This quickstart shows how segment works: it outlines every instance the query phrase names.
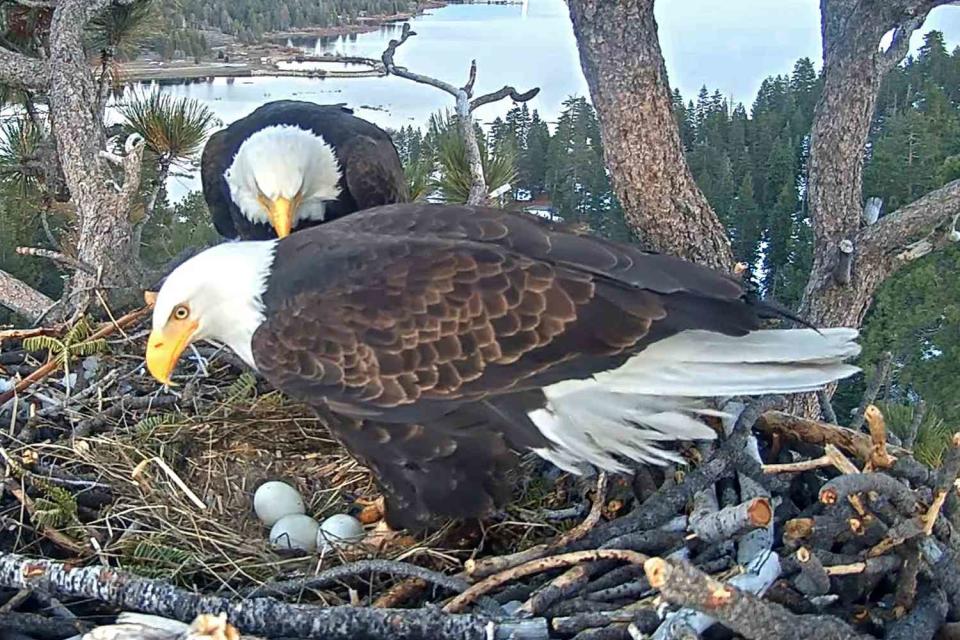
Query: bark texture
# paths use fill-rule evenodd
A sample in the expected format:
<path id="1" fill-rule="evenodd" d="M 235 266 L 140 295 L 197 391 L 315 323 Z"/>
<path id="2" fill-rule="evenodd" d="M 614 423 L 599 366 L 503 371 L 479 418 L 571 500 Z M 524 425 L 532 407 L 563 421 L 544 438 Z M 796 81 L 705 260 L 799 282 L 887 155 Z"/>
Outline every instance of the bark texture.
<path id="1" fill-rule="evenodd" d="M 50 109 L 59 157 L 77 213 L 78 227 L 77 258 L 82 262 L 94 266 L 99 273 L 76 272 L 70 283 L 69 293 L 82 298 L 71 302 L 80 304 L 87 293 L 100 285 L 122 286 L 138 282 L 139 247 L 134 245 L 134 228 L 129 214 L 132 202 L 138 193 L 142 144 L 128 146 L 126 157 L 118 161 L 123 171 L 122 186 L 118 186 L 109 165 L 104 128 L 98 112 L 98 94 L 83 46 L 83 26 L 96 8 L 108 4 L 83 0 L 62 0 L 55 9 L 51 29 L 50 48 L 51 62 Z"/>
<path id="2" fill-rule="evenodd" d="M 6 301 L 3 306 L 8 306 L 13 312 L 23 317 L 32 323 L 41 318 L 44 313 L 54 305 L 54 301 L 45 295 L 29 286 L 17 278 L 0 269 L 0 300 Z"/>
<path id="3" fill-rule="evenodd" d="M 579 45 L 581 63 L 600 122 L 605 161 L 628 222 L 643 244 L 654 250 L 684 257 L 715 268 L 730 270 L 734 261 L 729 241 L 724 228 L 696 184 L 685 160 L 673 109 L 667 75 L 658 39 L 653 0 L 569 0 L 574 31 Z"/>

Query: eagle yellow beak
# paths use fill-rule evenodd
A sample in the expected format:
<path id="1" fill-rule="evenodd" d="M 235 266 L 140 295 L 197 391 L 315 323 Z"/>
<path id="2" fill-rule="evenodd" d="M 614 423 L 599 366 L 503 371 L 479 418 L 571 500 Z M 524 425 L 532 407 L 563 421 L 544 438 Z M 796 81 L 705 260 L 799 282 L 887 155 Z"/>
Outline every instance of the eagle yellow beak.
<path id="1" fill-rule="evenodd" d="M 197 321 L 170 319 L 162 329 L 154 329 L 149 336 L 146 357 L 146 366 L 151 375 L 160 382 L 168 386 L 172 385 L 171 376 L 182 353 L 189 344 L 198 326 Z"/>

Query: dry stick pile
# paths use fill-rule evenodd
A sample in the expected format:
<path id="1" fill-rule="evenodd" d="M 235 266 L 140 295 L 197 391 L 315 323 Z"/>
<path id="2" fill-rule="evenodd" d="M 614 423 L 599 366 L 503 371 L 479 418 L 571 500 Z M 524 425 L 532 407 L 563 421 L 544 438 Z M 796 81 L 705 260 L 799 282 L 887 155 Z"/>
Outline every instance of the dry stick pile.
<path id="1" fill-rule="evenodd" d="M 575 638 L 579 640 L 698 637 L 710 629 L 711 637 L 786 638 L 953 638 L 960 616 L 960 509 L 956 485 L 960 464 L 960 434 L 936 471 L 916 462 L 907 450 L 887 444 L 883 417 L 873 405 L 864 408 L 869 434 L 777 412 L 778 398 L 726 406 L 739 417 L 724 422 L 725 435 L 716 442 L 685 452 L 692 464 L 681 469 L 638 469 L 630 484 L 599 476 L 585 517 L 572 481 L 564 477 L 540 494 L 539 506 L 513 511 L 475 536 L 462 527 L 428 539 L 407 539 L 405 552 L 361 549 L 340 558 L 293 558 L 274 555 L 242 524 L 250 516 L 229 499 L 230 487 L 191 473 L 197 458 L 225 459 L 256 447 L 232 436 L 303 432 L 302 449 L 320 447 L 307 426 L 281 416 L 300 409 L 270 405 L 258 429 L 246 429 L 216 378 L 236 369 L 219 354 L 201 365 L 180 394 L 160 393 L 143 378 L 138 358 L 139 312 L 98 329 L 97 337 L 111 337 L 111 368 L 90 386 L 63 393 L 63 384 L 46 377 L 58 368 L 33 359 L 14 337 L 0 354 L 0 365 L 29 379 L 6 409 L 10 422 L 0 440 L 4 480 L 0 511 L 0 632 L 17 631 L 39 639 L 67 638 L 104 623 L 121 611 L 140 611 L 195 624 L 194 631 L 176 625 L 149 637 L 235 638 L 237 633 L 280 638 Z M 172 522 L 184 540 L 210 538 L 196 547 L 205 564 L 188 574 L 180 567 L 159 580 L 137 575 L 122 551 L 124 538 L 139 539 Z M 164 444 L 140 453 L 135 424 L 158 406 L 206 416 L 202 421 L 155 428 L 148 435 Z M 341 493 L 370 485 L 358 467 L 351 477 L 314 490 L 329 507 Z M 290 474 L 332 473 L 308 454 L 299 456 L 284 454 L 315 466 L 283 468 Z M 202 439 L 200 447 L 168 453 L 179 438 Z M 547 517 L 581 517 L 581 523 L 565 530 Z M 247 501 L 253 487 L 242 483 L 236 493 Z M 201 613 L 225 613 L 232 627 L 221 618 L 196 618 Z M 247 465 L 270 465 L 277 452 Z M 178 485 L 164 475 L 184 474 Z M 149 454 L 164 464 L 146 465 Z M 524 496 L 535 493 L 529 477 Z M 226 558 L 218 565 L 212 547 Z M 539 478 L 537 464 L 525 469 Z"/>

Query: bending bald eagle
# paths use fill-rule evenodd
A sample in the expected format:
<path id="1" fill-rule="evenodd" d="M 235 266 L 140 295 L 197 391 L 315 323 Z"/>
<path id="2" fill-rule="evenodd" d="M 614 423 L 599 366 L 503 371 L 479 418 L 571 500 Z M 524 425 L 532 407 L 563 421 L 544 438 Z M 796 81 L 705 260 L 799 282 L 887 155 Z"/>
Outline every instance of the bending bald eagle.
<path id="1" fill-rule="evenodd" d="M 704 397 L 809 391 L 858 371 L 842 361 L 859 353 L 854 329 L 762 330 L 761 321 L 778 313 L 750 296 L 736 279 L 683 260 L 592 237 L 568 234 L 532 217 L 491 209 L 416 203 L 379 207 L 277 241 L 226 243 L 207 250 L 175 269 L 158 292 L 146 357 L 149 372 L 166 384 L 186 344 L 206 337 L 223 342 L 285 394 L 318 408 L 339 440 L 377 475 L 386 499 L 386 523 L 397 528 L 424 525 L 434 516 L 481 517 L 506 501 L 511 493 L 505 473 L 516 463 L 515 450 L 532 450 L 570 472 L 582 472 L 591 465 L 615 472 L 625 471 L 625 460 L 661 464 L 675 457 L 660 445 L 668 441 L 713 438 L 715 433 L 697 418 L 711 414 Z"/>
<path id="2" fill-rule="evenodd" d="M 351 109 L 338 105 L 322 105 L 301 101 L 284 100 L 267 103 L 209 138 L 201 157 L 201 177 L 204 196 L 218 232 L 224 237 L 259 240 L 286 236 L 294 230 L 311 226 L 360 210 L 408 200 L 407 184 L 397 151 L 386 132 L 369 122 L 353 115 Z"/>

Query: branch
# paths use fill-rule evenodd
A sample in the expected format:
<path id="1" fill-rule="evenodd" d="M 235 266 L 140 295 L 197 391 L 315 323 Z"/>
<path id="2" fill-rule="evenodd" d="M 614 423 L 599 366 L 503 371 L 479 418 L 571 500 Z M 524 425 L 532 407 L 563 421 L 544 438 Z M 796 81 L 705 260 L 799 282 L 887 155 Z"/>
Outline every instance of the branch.
<path id="1" fill-rule="evenodd" d="M 91 599 L 126 610 L 140 611 L 182 621 L 192 620 L 199 614 L 208 612 L 225 613 L 230 622 L 242 632 L 269 637 L 279 636 L 324 638 L 328 640 L 347 640 L 359 637 L 398 640 L 416 640 L 427 637 L 470 640 L 503 639 L 510 637 L 521 628 L 542 627 L 542 633 L 527 637 L 547 637 L 545 621 L 495 621 L 479 615 L 446 615 L 434 608 L 415 610 L 379 609 L 348 606 L 323 607 L 287 604 L 271 598 L 254 598 L 238 601 L 216 596 L 195 593 L 158 580 L 147 579 L 103 566 L 78 567 L 48 560 L 34 559 L 8 553 L 0 555 L 0 586 L 18 589 L 27 588 L 54 595 Z"/>
<path id="2" fill-rule="evenodd" d="M 397 576 L 415 577 L 459 594 L 469 588 L 469 584 L 461 578 L 444 574 L 411 564 L 386 560 L 375 559 L 373 560 L 362 560 L 325 570 L 316 575 L 280 582 L 268 583 L 257 586 L 244 593 L 244 597 L 255 597 L 261 595 L 294 595 L 304 591 L 317 589 L 353 577 L 376 573 L 384 573 Z"/>
<path id="3" fill-rule="evenodd" d="M 928 10 L 910 18 L 898 25 L 895 29 L 891 43 L 887 49 L 880 57 L 880 68 L 884 74 L 890 71 L 898 65 L 906 56 L 909 51 L 911 37 L 914 31 L 922 25 L 926 18 Z"/>
<path id="4" fill-rule="evenodd" d="M 652 558 L 644 566 L 650 585 L 661 590 L 662 596 L 669 602 L 683 605 L 710 615 L 731 630 L 751 639 L 782 640 L 797 638 L 818 638 L 822 640 L 866 640 L 867 636 L 859 634 L 839 619 L 829 616 L 801 616 L 793 614 L 783 606 L 765 601 L 753 594 L 719 582 L 686 563 L 669 562 L 659 558 Z"/>
<path id="5" fill-rule="evenodd" d="M 409 23 L 404 23 L 400 40 L 391 39 L 386 50 L 382 54 L 381 58 L 387 74 L 391 74 L 434 87 L 444 91 L 456 98 L 461 90 L 448 83 L 428 76 L 411 72 L 404 67 L 397 67 L 394 62 L 394 57 L 397 48 L 407 41 L 410 37 L 417 34 L 411 30 Z"/>
<path id="6" fill-rule="evenodd" d="M 83 271 L 87 273 L 95 275 L 96 271 L 92 266 L 57 251 L 34 247 L 17 247 L 16 252 L 21 255 L 45 258 L 49 259 L 71 269 Z"/>
<path id="7" fill-rule="evenodd" d="M 960 180 L 955 180 L 882 218 L 876 224 L 863 228 L 856 243 L 861 249 L 861 253 L 876 253 L 894 257 L 896 262 L 892 270 L 919 258 L 943 246 L 948 242 L 960 240 L 956 227 L 960 212 Z"/>
<path id="8" fill-rule="evenodd" d="M 516 102 L 526 102 L 538 95 L 540 89 L 536 87 L 528 91 L 521 94 L 512 86 L 505 86 L 499 90 L 479 97 L 471 101 L 470 108 L 471 112 L 484 105 L 509 97 Z"/>
<path id="9" fill-rule="evenodd" d="M 31 322 L 33 322 L 42 316 L 48 308 L 55 304 L 55 301 L 5 271 L 0 270 L 0 304 Z"/>
<path id="10" fill-rule="evenodd" d="M 855 431 L 860 431 L 863 424 L 867 408 L 875 402 L 881 388 L 886 385 L 890 375 L 892 360 L 892 353 L 888 351 L 882 355 L 875 368 L 873 376 L 866 388 L 855 414 L 848 427 Z"/>
<path id="11" fill-rule="evenodd" d="M 0 80 L 5 84 L 19 88 L 43 90 L 47 88 L 50 82 L 50 67 L 47 63 L 4 48 L 0 48 Z"/>

